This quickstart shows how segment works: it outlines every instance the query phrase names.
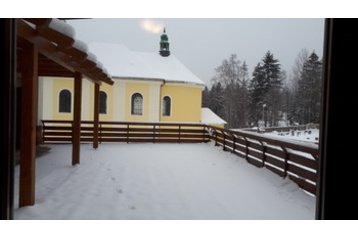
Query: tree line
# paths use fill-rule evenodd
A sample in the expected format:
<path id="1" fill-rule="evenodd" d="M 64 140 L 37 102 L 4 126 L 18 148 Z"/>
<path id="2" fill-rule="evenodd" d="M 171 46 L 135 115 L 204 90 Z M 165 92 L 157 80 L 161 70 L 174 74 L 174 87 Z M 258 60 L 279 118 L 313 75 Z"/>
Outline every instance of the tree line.
<path id="1" fill-rule="evenodd" d="M 262 127 L 312 123 L 319 123 L 321 88 L 322 62 L 314 51 L 310 55 L 306 50 L 302 50 L 298 55 L 294 65 L 290 79 L 287 78 L 286 72 L 282 70 L 279 62 L 269 50 L 255 67 L 251 76 L 249 74 L 247 65 L 245 61 L 241 62 L 238 58 L 236 54 L 232 54 L 228 59 L 224 59 L 220 66 L 215 69 L 215 75 L 212 80 L 213 83 L 210 89 L 206 86 L 203 92 L 203 107 L 208 107 L 218 115 L 227 121 L 227 128 Z"/>

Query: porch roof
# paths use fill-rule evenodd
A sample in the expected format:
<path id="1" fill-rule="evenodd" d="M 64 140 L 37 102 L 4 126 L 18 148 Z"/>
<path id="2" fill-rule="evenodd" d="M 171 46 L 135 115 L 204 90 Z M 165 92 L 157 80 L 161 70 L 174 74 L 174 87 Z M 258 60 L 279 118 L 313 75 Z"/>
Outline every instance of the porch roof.
<path id="1" fill-rule="evenodd" d="M 95 55 L 89 51 L 87 45 L 81 41 L 76 39 L 74 29 L 69 24 L 57 19 L 17 19 L 17 25 L 18 45 L 17 50 L 22 51 L 22 42 L 25 40 L 30 42 L 36 46 L 40 54 L 39 56 L 38 69 L 39 76 L 56 76 L 73 77 L 77 71 L 87 78 L 99 84 L 102 82 L 112 85 L 113 81 L 111 77 L 101 62 L 97 60 Z M 20 62 L 17 67 L 27 67 Z"/>

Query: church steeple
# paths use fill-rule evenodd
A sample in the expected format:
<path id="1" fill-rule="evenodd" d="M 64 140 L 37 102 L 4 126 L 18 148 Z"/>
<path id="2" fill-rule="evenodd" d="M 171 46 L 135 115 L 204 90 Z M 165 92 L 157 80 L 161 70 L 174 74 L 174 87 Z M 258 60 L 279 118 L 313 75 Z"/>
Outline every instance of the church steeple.
<path id="1" fill-rule="evenodd" d="M 169 44 L 168 37 L 166 33 L 166 29 L 164 28 L 162 36 L 161 34 L 160 47 L 160 52 L 159 50 L 160 55 L 164 57 L 168 57 L 170 54 L 169 48 Z"/>

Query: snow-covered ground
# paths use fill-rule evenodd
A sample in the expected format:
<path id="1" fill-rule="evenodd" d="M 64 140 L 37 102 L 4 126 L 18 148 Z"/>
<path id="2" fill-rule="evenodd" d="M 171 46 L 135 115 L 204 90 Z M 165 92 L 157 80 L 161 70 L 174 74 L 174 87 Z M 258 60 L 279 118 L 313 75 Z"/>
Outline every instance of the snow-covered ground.
<path id="1" fill-rule="evenodd" d="M 306 130 L 294 130 L 282 132 L 278 131 L 268 132 L 264 134 L 267 135 L 268 135 L 280 138 L 284 138 L 301 141 L 311 142 L 318 143 L 319 141 L 319 129 L 308 129 Z"/>
<path id="2" fill-rule="evenodd" d="M 314 219 L 315 207 L 315 199 L 299 189 L 297 185 L 288 179 L 284 179 L 265 169 L 259 169 L 249 164 L 244 160 L 211 144 L 143 144 L 108 143 L 100 145 L 98 150 L 92 149 L 90 144 L 81 145 L 81 164 L 77 166 L 71 166 L 71 145 L 50 145 L 51 151 L 37 159 L 36 200 L 36 205 L 20 208 L 15 204 L 14 219 L 172 219 Z M 16 167 L 16 178 L 19 172 Z"/>

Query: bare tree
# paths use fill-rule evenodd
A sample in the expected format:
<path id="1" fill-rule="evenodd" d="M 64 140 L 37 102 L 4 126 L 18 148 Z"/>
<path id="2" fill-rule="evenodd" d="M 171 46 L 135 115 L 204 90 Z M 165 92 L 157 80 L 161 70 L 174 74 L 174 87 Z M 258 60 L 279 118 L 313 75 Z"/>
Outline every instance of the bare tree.
<path id="1" fill-rule="evenodd" d="M 228 59 L 223 60 L 222 64 L 216 68 L 216 74 L 213 79 L 214 85 L 220 84 L 223 88 L 223 92 L 222 96 L 223 102 L 223 118 L 228 122 L 228 127 L 233 128 L 243 127 L 247 126 L 248 118 L 248 92 L 247 87 L 248 83 L 248 69 L 246 63 L 241 64 L 241 61 L 238 59 L 236 54 L 232 54 Z"/>

